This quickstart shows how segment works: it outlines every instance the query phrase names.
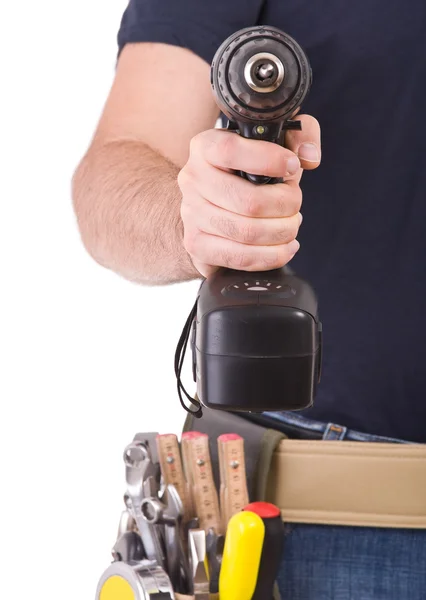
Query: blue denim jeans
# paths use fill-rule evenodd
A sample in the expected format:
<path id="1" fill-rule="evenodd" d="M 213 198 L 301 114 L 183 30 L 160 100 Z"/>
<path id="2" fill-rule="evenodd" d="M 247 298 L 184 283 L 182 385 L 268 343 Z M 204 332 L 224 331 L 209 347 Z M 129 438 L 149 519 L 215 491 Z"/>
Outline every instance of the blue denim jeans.
<path id="1" fill-rule="evenodd" d="M 426 530 L 422 530 L 294 524 L 286 524 L 283 560 L 278 579 L 282 600 L 426 600 Z M 401 440 L 373 436 L 349 430 L 336 424 L 326 424 L 313 421 L 292 413 L 263 413 L 267 417 L 273 417 L 276 421 L 276 428 L 287 433 L 291 432 L 301 438 L 320 434 L 323 439 L 403 443 L 408 443 Z"/>

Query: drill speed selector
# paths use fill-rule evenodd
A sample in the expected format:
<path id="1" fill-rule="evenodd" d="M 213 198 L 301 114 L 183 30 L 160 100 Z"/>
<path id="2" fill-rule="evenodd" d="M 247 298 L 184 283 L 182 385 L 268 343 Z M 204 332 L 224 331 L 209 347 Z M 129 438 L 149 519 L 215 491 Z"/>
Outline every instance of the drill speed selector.
<path id="1" fill-rule="evenodd" d="M 238 296 L 258 294 L 265 296 L 269 296 L 273 295 L 278 297 L 289 298 L 296 294 L 296 290 L 289 285 L 284 284 L 281 282 L 276 282 L 266 279 L 257 278 L 253 279 L 248 278 L 241 281 L 229 284 L 223 288 L 222 293 L 224 295 Z"/>

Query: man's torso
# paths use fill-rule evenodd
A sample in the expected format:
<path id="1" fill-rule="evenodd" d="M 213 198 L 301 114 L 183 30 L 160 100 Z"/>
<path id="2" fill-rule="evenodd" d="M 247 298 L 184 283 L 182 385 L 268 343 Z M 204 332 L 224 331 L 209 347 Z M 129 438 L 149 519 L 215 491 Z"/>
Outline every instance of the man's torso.
<path id="1" fill-rule="evenodd" d="M 424 0 L 362 0 L 353 4 L 336 0 L 268 0 L 238 0 L 201 3 L 197 0 L 130 0 L 119 34 L 120 48 L 129 41 L 155 41 L 187 46 L 210 62 L 216 47 L 229 35 L 240 28 L 259 24 L 275 25 L 293 36 L 306 51 L 312 64 L 314 79 L 312 89 L 302 109 L 318 119 L 322 127 L 323 163 L 317 171 L 305 173 L 302 180 L 304 221 L 299 236 L 302 247 L 291 264 L 297 273 L 312 282 L 318 293 L 324 334 L 323 375 L 314 407 L 304 412 L 306 416 L 323 421 L 333 421 L 359 431 L 426 443 L 426 319 L 424 306 L 426 298 L 426 126 L 424 112 L 426 93 L 426 5 Z"/>

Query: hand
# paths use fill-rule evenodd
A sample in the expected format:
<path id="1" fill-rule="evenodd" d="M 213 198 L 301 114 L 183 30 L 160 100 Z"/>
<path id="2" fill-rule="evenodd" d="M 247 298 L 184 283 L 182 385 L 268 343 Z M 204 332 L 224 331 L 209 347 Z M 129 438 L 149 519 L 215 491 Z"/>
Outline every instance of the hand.
<path id="1" fill-rule="evenodd" d="M 264 271 L 282 267 L 290 261 L 300 247 L 296 239 L 302 219 L 301 214 L 302 194 L 299 184 L 304 169 L 314 169 L 320 164 L 320 130 L 318 122 L 310 116 L 302 115 L 297 117 L 302 123 L 302 131 L 287 131 L 286 145 L 289 149 L 269 142 L 246 139 L 232 132 L 215 129 L 206 131 L 191 139 L 189 160 L 178 175 L 178 183 L 182 193 L 181 215 L 184 227 L 184 245 L 195 267 L 206 278 L 220 266 L 245 271 Z M 273 177 L 284 177 L 285 183 L 266 185 L 256 185 L 234 174 L 235 170 Z"/>

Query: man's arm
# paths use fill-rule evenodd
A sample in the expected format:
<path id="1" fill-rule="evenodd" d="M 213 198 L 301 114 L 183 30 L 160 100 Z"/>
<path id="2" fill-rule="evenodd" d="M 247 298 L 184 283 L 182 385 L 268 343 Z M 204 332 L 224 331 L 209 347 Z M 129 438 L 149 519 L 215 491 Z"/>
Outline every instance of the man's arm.
<path id="1" fill-rule="evenodd" d="M 182 195 L 177 184 L 177 175 L 188 159 L 191 139 L 199 133 L 213 127 L 218 114 L 209 83 L 209 65 L 195 54 L 183 48 L 161 44 L 144 43 L 127 45 L 121 53 L 114 82 L 91 146 L 75 172 L 73 183 L 73 201 L 83 242 L 93 258 L 106 267 L 133 281 L 154 284 L 162 284 L 200 277 L 183 245 L 183 228 L 180 212 Z"/>

